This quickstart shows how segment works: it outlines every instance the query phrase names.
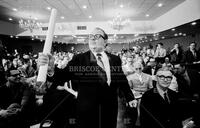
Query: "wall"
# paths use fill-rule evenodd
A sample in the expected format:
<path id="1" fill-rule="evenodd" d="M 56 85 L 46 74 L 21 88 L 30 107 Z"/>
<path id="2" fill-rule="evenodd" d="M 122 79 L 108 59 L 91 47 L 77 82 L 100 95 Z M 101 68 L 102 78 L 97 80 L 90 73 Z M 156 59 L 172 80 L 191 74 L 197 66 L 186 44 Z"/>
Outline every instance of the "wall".
<path id="1" fill-rule="evenodd" d="M 165 14 L 161 16 L 154 21 L 154 25 L 157 32 L 163 31 L 174 27 L 179 26 L 186 23 L 199 19 L 200 19 L 200 0 L 186 0 L 186 1 L 182 3 L 176 7 Z"/>
<path id="2" fill-rule="evenodd" d="M 22 32 L 23 30 L 18 27 L 18 24 L 15 24 L 3 21 L 0 21 L 0 34 L 7 35 L 16 35 Z"/>
<path id="3" fill-rule="evenodd" d="M 90 33 L 95 27 L 99 27 L 105 30 L 107 34 L 127 34 L 144 33 L 153 33 L 155 30 L 153 25 L 153 21 L 132 21 L 121 30 L 120 31 L 112 29 L 108 22 L 82 22 L 60 23 L 56 23 L 54 34 L 55 35 L 85 35 Z M 37 35 L 42 36 L 46 35 L 47 31 L 42 31 L 42 29 L 38 29 L 40 30 L 33 30 L 32 34 L 30 31 L 26 31 L 22 33 L 18 34 L 18 36 L 26 36 Z M 77 30 L 77 26 L 87 26 L 87 30 Z M 49 25 L 47 24 L 43 24 L 44 27 L 46 27 Z"/>

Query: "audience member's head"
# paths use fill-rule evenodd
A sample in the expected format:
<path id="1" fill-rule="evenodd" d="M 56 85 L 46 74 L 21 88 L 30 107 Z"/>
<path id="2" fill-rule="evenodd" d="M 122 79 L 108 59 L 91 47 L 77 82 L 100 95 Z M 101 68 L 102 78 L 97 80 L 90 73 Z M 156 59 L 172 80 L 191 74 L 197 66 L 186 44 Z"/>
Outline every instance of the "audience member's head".
<path id="1" fill-rule="evenodd" d="M 186 65 L 183 63 L 178 63 L 180 64 L 175 64 L 174 67 L 174 73 L 177 74 L 181 75 L 185 73 L 186 69 Z"/>
<path id="2" fill-rule="evenodd" d="M 163 91 L 167 90 L 171 83 L 173 76 L 172 72 L 170 71 L 168 67 L 164 67 L 159 69 L 158 70 L 156 74 L 157 83 L 157 87 L 163 90 Z"/>
<path id="3" fill-rule="evenodd" d="M 195 42 L 191 42 L 189 45 L 190 50 L 195 50 L 196 48 L 196 43 Z"/>
<path id="4" fill-rule="evenodd" d="M 133 66 L 136 74 L 137 73 L 140 74 L 142 72 L 143 68 L 143 64 L 139 62 L 135 62 L 133 65 L 135 66 Z"/>

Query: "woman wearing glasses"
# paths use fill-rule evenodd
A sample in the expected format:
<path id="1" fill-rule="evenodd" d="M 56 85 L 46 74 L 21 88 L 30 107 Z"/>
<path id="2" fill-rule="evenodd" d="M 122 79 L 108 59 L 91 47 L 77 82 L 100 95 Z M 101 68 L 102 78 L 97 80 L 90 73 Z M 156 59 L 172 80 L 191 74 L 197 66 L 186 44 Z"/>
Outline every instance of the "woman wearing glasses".
<path id="1" fill-rule="evenodd" d="M 130 89 L 131 87 L 132 92 L 138 103 L 137 105 L 137 109 L 138 115 L 137 120 L 135 125 L 139 126 L 140 124 L 139 118 L 140 116 L 140 112 L 139 107 L 140 109 L 139 105 L 140 107 L 140 101 L 143 94 L 145 92 L 151 88 L 153 88 L 152 83 L 152 77 L 148 74 L 142 72 L 143 68 L 143 65 L 139 62 L 135 62 L 133 67 L 134 67 L 135 73 L 132 74 L 127 76 L 127 78 L 129 83 Z"/>

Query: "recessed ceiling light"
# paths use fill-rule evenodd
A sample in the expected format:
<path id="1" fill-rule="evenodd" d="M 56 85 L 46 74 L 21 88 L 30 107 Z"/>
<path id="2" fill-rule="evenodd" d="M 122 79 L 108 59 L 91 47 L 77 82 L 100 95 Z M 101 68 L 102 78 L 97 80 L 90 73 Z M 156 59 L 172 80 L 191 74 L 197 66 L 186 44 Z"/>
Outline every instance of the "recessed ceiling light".
<path id="1" fill-rule="evenodd" d="M 11 9 L 14 11 L 19 11 L 15 8 Z"/>
<path id="2" fill-rule="evenodd" d="M 175 28 L 172 28 L 174 29 L 170 29 L 173 31 L 175 31 Z"/>
<path id="3" fill-rule="evenodd" d="M 48 7 L 45 9 L 50 10 L 51 10 L 51 7 Z"/>
<path id="4" fill-rule="evenodd" d="M 180 35 L 182 35 L 181 31 L 179 34 Z"/>
<path id="5" fill-rule="evenodd" d="M 185 32 L 183 35 L 184 36 L 186 36 Z"/>
<path id="6" fill-rule="evenodd" d="M 15 38 L 19 38 L 17 35 Z"/>
<path id="7" fill-rule="evenodd" d="M 122 4 L 121 3 L 120 8 L 123 8 L 125 6 Z"/>
<path id="8" fill-rule="evenodd" d="M 164 4 L 160 3 L 159 2 L 158 7 L 162 7 L 163 5 Z"/>
<path id="9" fill-rule="evenodd" d="M 66 17 L 62 16 L 59 18 L 63 19 Z"/>
<path id="10" fill-rule="evenodd" d="M 144 16 L 148 17 L 151 15 L 147 14 Z"/>
<path id="11" fill-rule="evenodd" d="M 11 38 L 13 38 L 12 34 L 10 37 Z"/>
<path id="12" fill-rule="evenodd" d="M 175 32 L 174 36 L 178 36 L 177 32 L 176 34 Z"/>
<path id="13" fill-rule="evenodd" d="M 93 16 L 89 16 L 90 20 L 92 17 Z"/>
<path id="14" fill-rule="evenodd" d="M 197 23 L 196 22 L 192 22 L 191 25 L 196 25 Z"/>
<path id="15" fill-rule="evenodd" d="M 85 9 L 88 7 L 85 5 L 83 5 L 82 8 Z"/>
<path id="16" fill-rule="evenodd" d="M 8 19 L 11 21 L 14 19 L 10 18 Z"/>

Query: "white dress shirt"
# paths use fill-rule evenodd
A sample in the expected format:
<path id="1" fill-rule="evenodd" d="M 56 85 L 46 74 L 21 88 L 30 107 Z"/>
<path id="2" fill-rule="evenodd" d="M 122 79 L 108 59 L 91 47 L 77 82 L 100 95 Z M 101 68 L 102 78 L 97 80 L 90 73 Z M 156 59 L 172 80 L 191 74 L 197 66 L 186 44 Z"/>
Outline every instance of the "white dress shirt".
<path id="1" fill-rule="evenodd" d="M 109 60 L 107 54 L 104 52 L 100 52 L 101 56 L 102 54 L 101 58 L 104 65 L 105 70 L 107 78 L 107 82 L 109 86 L 111 82 L 111 78 L 110 65 Z M 96 58 L 97 60 L 97 53 L 93 53 Z"/>

